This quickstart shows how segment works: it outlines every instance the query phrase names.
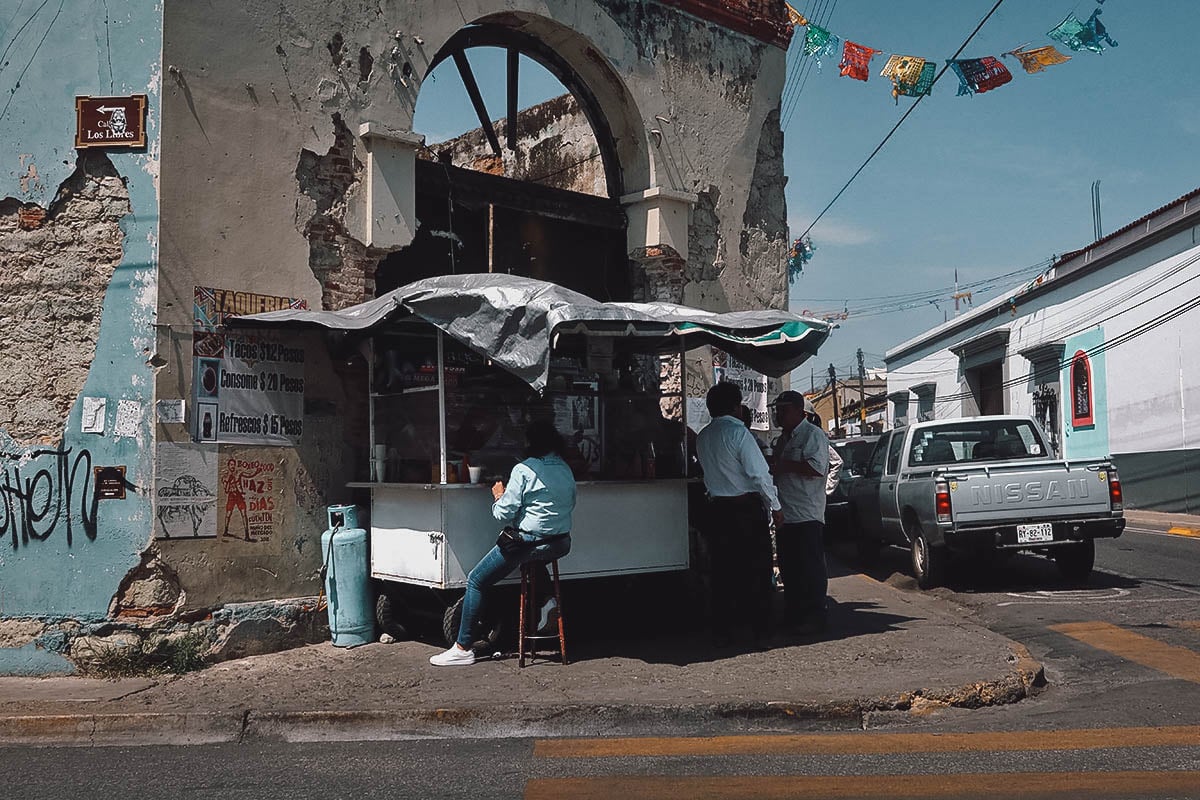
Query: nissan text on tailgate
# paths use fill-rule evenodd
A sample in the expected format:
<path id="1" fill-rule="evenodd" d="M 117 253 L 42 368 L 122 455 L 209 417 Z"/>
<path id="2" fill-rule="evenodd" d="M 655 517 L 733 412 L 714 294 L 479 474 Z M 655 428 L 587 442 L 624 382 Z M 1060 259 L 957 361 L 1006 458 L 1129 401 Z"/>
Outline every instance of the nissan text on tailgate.
<path id="1" fill-rule="evenodd" d="M 1067 581 L 1085 582 L 1094 564 L 1094 539 L 1120 536 L 1125 526 L 1119 474 L 1109 459 L 1061 460 L 1054 458 L 1038 425 L 1028 416 L 989 416 L 917 423 L 883 435 L 863 476 L 850 490 L 853 522 L 864 542 L 904 544 L 911 550 L 914 575 L 923 589 L 939 584 L 944 577 L 951 553 L 993 554 L 1015 551 L 1031 551 L 1052 557 Z"/>

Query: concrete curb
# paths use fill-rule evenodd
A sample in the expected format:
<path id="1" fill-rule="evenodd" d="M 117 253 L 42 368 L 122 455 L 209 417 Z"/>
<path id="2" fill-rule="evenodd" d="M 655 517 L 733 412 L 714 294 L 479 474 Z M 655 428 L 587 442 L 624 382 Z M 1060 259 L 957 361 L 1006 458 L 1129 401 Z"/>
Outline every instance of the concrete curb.
<path id="1" fill-rule="evenodd" d="M 868 714 L 881 711 L 923 712 L 936 707 L 979 708 L 1011 704 L 1035 693 L 1044 682 L 1043 668 L 1018 644 L 1010 657 L 1013 667 L 1005 677 L 950 689 L 908 691 L 892 696 L 819 703 L 786 700 L 748 703 L 739 702 L 651 706 L 637 705 L 514 705 L 369 711 L 266 711 L 55 715 L 0 717 L 0 746 L 119 746 L 239 743 L 254 741 L 313 742 L 336 741 L 393 741 L 410 739 L 453 738 L 599 736 L 652 728 L 668 722 L 700 731 L 733 720 L 779 729 L 802 723 L 822 723 L 841 729 L 860 729 Z"/>

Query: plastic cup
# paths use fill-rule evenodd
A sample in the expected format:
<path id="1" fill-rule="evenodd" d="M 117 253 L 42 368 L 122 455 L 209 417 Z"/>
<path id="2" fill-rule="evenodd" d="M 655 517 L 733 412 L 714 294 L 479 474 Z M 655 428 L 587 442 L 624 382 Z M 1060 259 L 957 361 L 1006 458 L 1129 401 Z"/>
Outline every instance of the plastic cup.
<path id="1" fill-rule="evenodd" d="M 481 466 L 468 466 L 469 478 L 471 484 L 477 484 L 481 481 L 483 469 Z"/>

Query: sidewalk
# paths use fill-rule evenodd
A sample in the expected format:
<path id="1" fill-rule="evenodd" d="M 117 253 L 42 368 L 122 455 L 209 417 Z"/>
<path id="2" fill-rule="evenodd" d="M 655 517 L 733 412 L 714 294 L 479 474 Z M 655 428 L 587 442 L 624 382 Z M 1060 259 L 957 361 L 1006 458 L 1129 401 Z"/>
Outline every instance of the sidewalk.
<path id="1" fill-rule="evenodd" d="M 1020 701 L 1041 681 L 1041 669 L 1017 643 L 961 619 L 943 600 L 899 590 L 861 575 L 843 574 L 831 578 L 831 633 L 821 639 L 779 639 L 771 651 L 712 650 L 707 637 L 698 634 L 605 641 L 573 640 L 568 626 L 569 666 L 542 660 L 520 670 L 514 657 L 483 661 L 471 667 L 433 668 L 426 659 L 440 648 L 421 642 L 378 643 L 347 650 L 324 644 L 228 662 L 179 677 L 106 681 L 80 678 L 0 678 L 0 744 L 171 744 L 242 741 L 257 737 L 301 741 L 450 736 L 604 734 L 668 719 L 702 729 L 707 722 L 737 720 L 840 719 L 855 723 L 867 712 L 947 705 L 969 708 Z"/>
<path id="2" fill-rule="evenodd" d="M 1164 527 L 1171 533 L 1178 535 L 1200 537 L 1200 516 L 1185 514 L 1129 509 L 1123 513 L 1129 525 L 1160 525 Z"/>

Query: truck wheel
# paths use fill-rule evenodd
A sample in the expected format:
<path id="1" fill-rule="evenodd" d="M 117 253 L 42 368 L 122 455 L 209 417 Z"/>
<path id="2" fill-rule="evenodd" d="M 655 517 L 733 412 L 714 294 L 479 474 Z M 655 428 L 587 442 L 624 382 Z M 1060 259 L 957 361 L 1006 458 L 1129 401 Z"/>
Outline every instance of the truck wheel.
<path id="1" fill-rule="evenodd" d="M 914 575 L 920 588 L 929 589 L 941 584 L 944 577 L 945 563 L 948 558 L 945 548 L 931 545 L 918 524 L 914 522 L 912 531 L 911 550 L 911 558 Z"/>
<path id="2" fill-rule="evenodd" d="M 1072 583 L 1086 583 L 1093 569 L 1095 556 L 1095 545 L 1093 540 L 1087 540 L 1067 545 L 1061 545 L 1053 549 L 1053 557 L 1063 578 Z"/>
<path id="3" fill-rule="evenodd" d="M 478 654 L 489 656 L 498 650 L 504 633 L 501 615 L 491 610 L 485 610 L 484 618 L 478 621 L 473 637 L 472 649 Z M 460 597 L 454 604 L 447 608 L 443 617 L 443 633 L 447 646 L 453 645 L 457 639 L 461 621 L 464 598 Z M 493 602 L 489 604 L 494 609 L 496 604 L 492 597 Z"/>
<path id="4" fill-rule="evenodd" d="M 879 557 L 882 546 L 882 542 L 868 534 L 865 527 L 860 520 L 858 511 L 856 507 L 852 507 L 848 516 L 851 521 L 850 532 L 854 545 L 855 554 L 859 562 L 868 565 L 874 564 Z"/>
<path id="5" fill-rule="evenodd" d="M 376 622 L 380 630 L 398 640 L 403 640 L 409 638 L 409 633 L 403 621 L 405 619 L 407 610 L 402 600 L 393 593 L 383 590 L 377 594 L 375 609 Z"/>

